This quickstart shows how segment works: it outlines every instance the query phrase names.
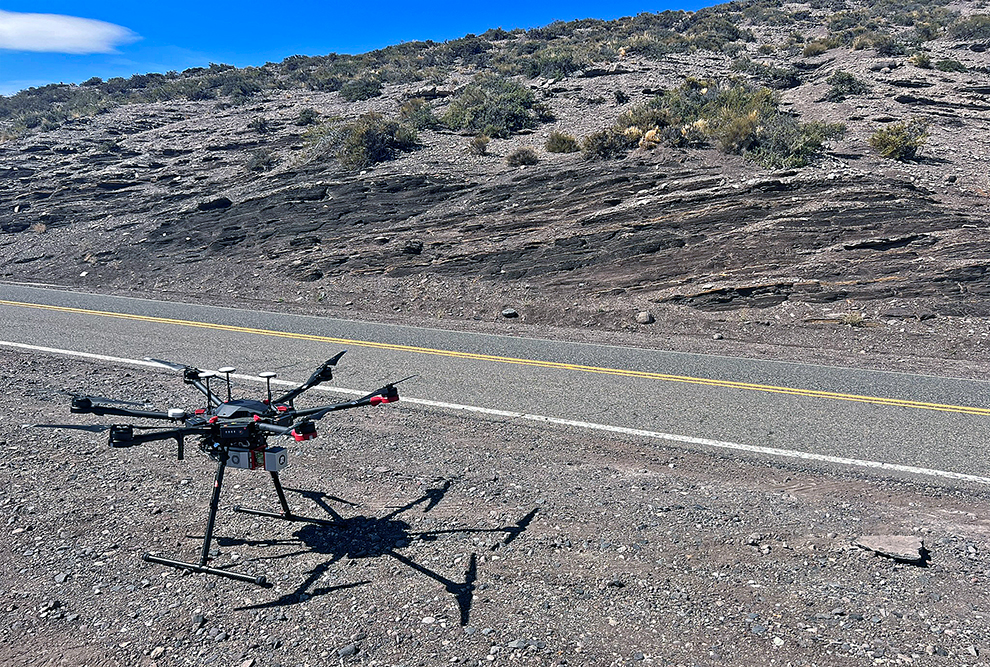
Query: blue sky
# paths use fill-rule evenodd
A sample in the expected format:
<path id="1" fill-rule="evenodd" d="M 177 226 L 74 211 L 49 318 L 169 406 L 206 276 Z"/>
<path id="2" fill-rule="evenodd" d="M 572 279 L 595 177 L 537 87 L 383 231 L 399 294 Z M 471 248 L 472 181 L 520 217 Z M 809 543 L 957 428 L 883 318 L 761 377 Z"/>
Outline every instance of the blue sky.
<path id="1" fill-rule="evenodd" d="M 57 83 L 77 83 L 94 76 L 105 78 L 206 66 L 211 62 L 245 66 L 276 62 L 294 54 L 358 53 L 405 41 L 426 40 L 442 41 L 493 28 L 531 28 L 559 20 L 582 18 L 612 18 L 668 9 L 696 10 L 713 2 L 665 0 L 668 4 L 633 0 L 550 2 L 445 2 L 422 0 L 415 2 L 348 2 L 344 3 L 188 1 L 180 0 L 164 3 L 131 0 L 115 2 L 0 1 L 0 95 L 8 95 L 26 87 Z"/>

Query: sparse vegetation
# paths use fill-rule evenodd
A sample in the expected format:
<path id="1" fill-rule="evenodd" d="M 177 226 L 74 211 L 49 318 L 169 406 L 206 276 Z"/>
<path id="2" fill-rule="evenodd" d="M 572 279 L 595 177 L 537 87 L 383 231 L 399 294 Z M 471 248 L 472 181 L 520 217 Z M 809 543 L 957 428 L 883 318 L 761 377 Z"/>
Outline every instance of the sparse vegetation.
<path id="1" fill-rule="evenodd" d="M 621 116 L 615 125 L 585 138 L 582 148 L 587 158 L 607 158 L 623 154 L 635 146 L 648 149 L 665 143 L 677 147 L 697 148 L 713 143 L 726 153 L 744 155 L 768 167 L 775 168 L 806 165 L 820 151 L 827 140 L 842 136 L 845 126 L 817 122 L 803 123 L 780 110 L 776 94 L 767 88 L 759 88 L 736 82 L 713 82 L 688 78 L 680 88 L 668 91 L 648 102 L 637 106 Z"/>
<path id="2" fill-rule="evenodd" d="M 418 138 L 414 129 L 396 120 L 388 119 L 376 112 L 370 112 L 343 126 L 340 137 L 341 143 L 336 155 L 344 166 L 355 169 L 365 168 L 379 162 L 394 159 L 399 153 L 413 150 L 418 144 Z"/>
<path id="3" fill-rule="evenodd" d="M 545 145 L 547 151 L 553 153 L 572 153 L 580 150 L 580 146 L 576 138 L 569 134 L 555 130 L 551 132 Z"/>
<path id="4" fill-rule="evenodd" d="M 864 315 L 858 311 L 852 311 L 843 314 L 840 318 L 840 322 L 845 325 L 852 327 L 863 327 L 867 324 Z"/>
<path id="5" fill-rule="evenodd" d="M 428 103 L 424 98 L 419 97 L 410 99 L 403 103 L 400 109 L 400 118 L 405 122 L 417 130 L 430 129 L 435 129 L 441 125 L 440 121 L 434 114 Z"/>
<path id="6" fill-rule="evenodd" d="M 757 53 L 814 57 L 836 47 L 869 48 L 884 56 L 916 51 L 918 45 L 942 34 L 966 41 L 990 40 L 990 15 L 978 14 L 960 18 L 946 0 L 879 0 L 855 9 L 842 0 L 813 0 L 812 9 L 788 10 L 760 0 L 750 3 L 728 3 L 693 12 L 669 11 L 611 20 L 587 19 L 555 23 L 528 31 L 499 29 L 444 42 L 408 42 L 357 55 L 294 56 L 259 67 L 236 68 L 221 64 L 190 68 L 182 72 L 152 73 L 103 80 L 95 76 L 79 85 L 52 84 L 0 98 L 0 119 L 4 139 L 55 129 L 70 121 L 102 113 L 120 104 L 174 100 L 212 100 L 219 108 L 242 104 L 277 90 L 339 91 L 344 100 L 361 101 L 381 95 L 386 84 L 421 81 L 442 84 L 455 67 L 489 71 L 457 94 L 440 121 L 426 102 L 402 111 L 402 121 L 417 129 L 431 129 L 441 123 L 455 129 L 501 137 L 533 127 L 546 118 L 546 111 L 528 88 L 510 78 L 517 75 L 555 79 L 571 76 L 577 71 L 632 55 L 661 59 L 672 53 L 706 51 L 729 54 L 740 53 L 755 37 L 744 25 L 794 26 L 790 36 L 779 44 L 761 44 Z M 800 71 L 791 67 L 750 63 L 744 71 L 760 84 L 775 90 L 800 85 Z M 806 40 L 803 33 L 821 24 L 821 12 L 826 12 L 827 36 Z M 304 110 L 295 124 L 303 127 L 316 125 L 319 117 Z M 933 65 L 943 71 L 964 71 L 958 61 L 944 60 Z M 612 92 L 618 105 L 629 101 L 625 91 Z M 914 63 L 925 68 L 924 56 L 916 54 Z"/>
<path id="7" fill-rule="evenodd" d="M 851 96 L 865 94 L 871 90 L 870 86 L 850 73 L 840 70 L 836 70 L 826 81 L 830 86 L 824 97 L 824 101 L 835 102 L 841 102 Z"/>
<path id="8" fill-rule="evenodd" d="M 508 165 L 514 167 L 534 165 L 539 162 L 538 157 L 534 150 L 528 147 L 522 147 L 511 152 L 506 159 Z"/>
<path id="9" fill-rule="evenodd" d="M 250 171 L 258 172 L 271 170 L 277 163 L 277 158 L 273 155 L 271 151 L 264 149 L 260 149 L 253 152 L 246 164 L 246 168 Z"/>
<path id="10" fill-rule="evenodd" d="M 260 134 L 267 134 L 271 129 L 270 123 L 266 118 L 258 116 L 260 117 L 254 117 L 248 124 L 248 128 Z"/>
<path id="11" fill-rule="evenodd" d="M 484 134 L 479 134 L 472 138 L 468 145 L 469 152 L 473 155 L 478 156 L 482 156 L 486 154 L 491 138 Z"/>
<path id="12" fill-rule="evenodd" d="M 977 14 L 964 18 L 960 19 L 950 26 L 948 32 L 949 36 L 955 39 L 968 40 L 990 40 L 990 15 L 984 14 Z"/>
<path id="13" fill-rule="evenodd" d="M 968 70 L 962 63 L 957 60 L 951 59 L 941 59 L 935 63 L 935 69 L 944 72 L 964 72 Z"/>
<path id="14" fill-rule="evenodd" d="M 319 116 L 315 109 L 307 107 L 301 110 L 298 118 L 294 121 L 297 126 L 309 126 L 314 125 L 318 122 Z"/>
<path id="15" fill-rule="evenodd" d="M 352 79 L 341 85 L 340 90 L 340 94 L 347 102 L 352 102 L 370 99 L 381 95 L 383 86 L 381 80 L 374 76 L 364 76 Z"/>
<path id="16" fill-rule="evenodd" d="M 487 74 L 480 77 L 460 91 L 442 118 L 442 122 L 453 130 L 469 130 L 486 134 L 491 137 L 504 138 L 523 129 L 535 127 L 540 121 L 548 119 L 549 115 L 546 109 L 537 102 L 531 90 L 516 81 L 495 75 Z"/>
<path id="17" fill-rule="evenodd" d="M 623 132 L 614 127 L 602 130 L 586 137 L 581 144 L 581 151 L 586 159 L 608 159 L 624 155 L 636 144 L 635 140 L 625 136 Z"/>
<path id="18" fill-rule="evenodd" d="M 901 161 L 910 161 L 915 159 L 919 150 L 929 137 L 928 130 L 929 124 L 925 121 L 918 119 L 893 123 L 873 133 L 869 140 L 870 145 L 886 158 Z"/>

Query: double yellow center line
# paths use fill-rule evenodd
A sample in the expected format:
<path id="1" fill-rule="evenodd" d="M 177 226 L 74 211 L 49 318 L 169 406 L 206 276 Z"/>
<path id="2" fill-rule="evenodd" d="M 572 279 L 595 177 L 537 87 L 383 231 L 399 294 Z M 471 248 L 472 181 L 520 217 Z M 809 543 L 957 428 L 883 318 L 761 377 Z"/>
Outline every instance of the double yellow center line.
<path id="1" fill-rule="evenodd" d="M 517 358 L 394 344 L 270 330 L 149 316 L 0 300 L 0 305 L 30 308 L 85 315 L 258 335 L 412 353 L 550 369 L 618 376 L 769 393 L 888 406 L 985 416 L 990 416 L 990 408 L 942 404 L 851 394 L 676 375 Z"/>

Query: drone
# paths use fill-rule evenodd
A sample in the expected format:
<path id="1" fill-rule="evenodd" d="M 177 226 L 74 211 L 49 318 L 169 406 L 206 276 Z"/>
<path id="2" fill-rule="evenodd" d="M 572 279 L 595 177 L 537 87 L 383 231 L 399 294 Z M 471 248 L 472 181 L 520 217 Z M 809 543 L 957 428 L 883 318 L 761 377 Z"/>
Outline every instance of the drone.
<path id="1" fill-rule="evenodd" d="M 270 472 L 281 510 L 276 512 L 234 506 L 233 511 L 292 522 L 335 525 L 335 521 L 297 515 L 289 508 L 279 474 L 287 465 L 287 451 L 283 446 L 269 446 L 269 438 L 286 435 L 301 443 L 317 437 L 316 422 L 330 413 L 355 408 L 396 402 L 400 399 L 396 385 L 410 378 L 388 384 L 364 396 L 350 401 L 302 409 L 295 407 L 294 401 L 306 391 L 332 379 L 333 371 L 346 349 L 320 365 L 304 383 L 279 396 L 272 395 L 273 372 L 259 373 L 267 385 L 267 398 L 260 400 L 232 398 L 230 376 L 236 369 L 230 366 L 211 371 L 146 357 L 147 361 L 182 372 L 184 382 L 201 392 L 205 398 L 204 406 L 190 411 L 179 408 L 157 411 L 148 409 L 145 404 L 91 396 L 73 396 L 70 409 L 71 413 L 105 415 L 167 421 L 177 425 L 166 427 L 138 426 L 131 424 L 114 424 L 109 427 L 109 446 L 117 448 L 126 448 L 156 441 L 176 440 L 178 461 L 184 459 L 184 442 L 187 437 L 198 438 L 199 449 L 218 463 L 199 562 L 187 562 L 146 553 L 141 557 L 145 561 L 183 570 L 219 576 L 265 586 L 267 578 L 209 566 L 210 552 L 225 470 L 229 467 Z M 211 381 L 222 374 L 226 380 L 226 400 L 211 387 Z"/>

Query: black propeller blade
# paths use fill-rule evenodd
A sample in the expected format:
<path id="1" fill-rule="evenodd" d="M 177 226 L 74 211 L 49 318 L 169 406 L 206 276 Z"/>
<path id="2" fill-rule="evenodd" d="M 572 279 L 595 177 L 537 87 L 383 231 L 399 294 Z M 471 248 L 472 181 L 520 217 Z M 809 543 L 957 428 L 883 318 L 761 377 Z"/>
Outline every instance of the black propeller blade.
<path id="1" fill-rule="evenodd" d="M 148 361 L 173 370 L 179 371 L 183 371 L 187 368 L 191 368 L 188 366 L 164 360 L 157 359 L 149 357 L 144 357 L 144 361 Z"/>
<path id="2" fill-rule="evenodd" d="M 39 428 L 62 429 L 78 430 L 97 433 L 106 431 L 111 429 L 113 425 L 88 425 L 66 424 L 23 424 L 21 428 Z M 145 430 L 162 429 L 173 428 L 168 426 L 134 426 L 131 428 Z"/>

